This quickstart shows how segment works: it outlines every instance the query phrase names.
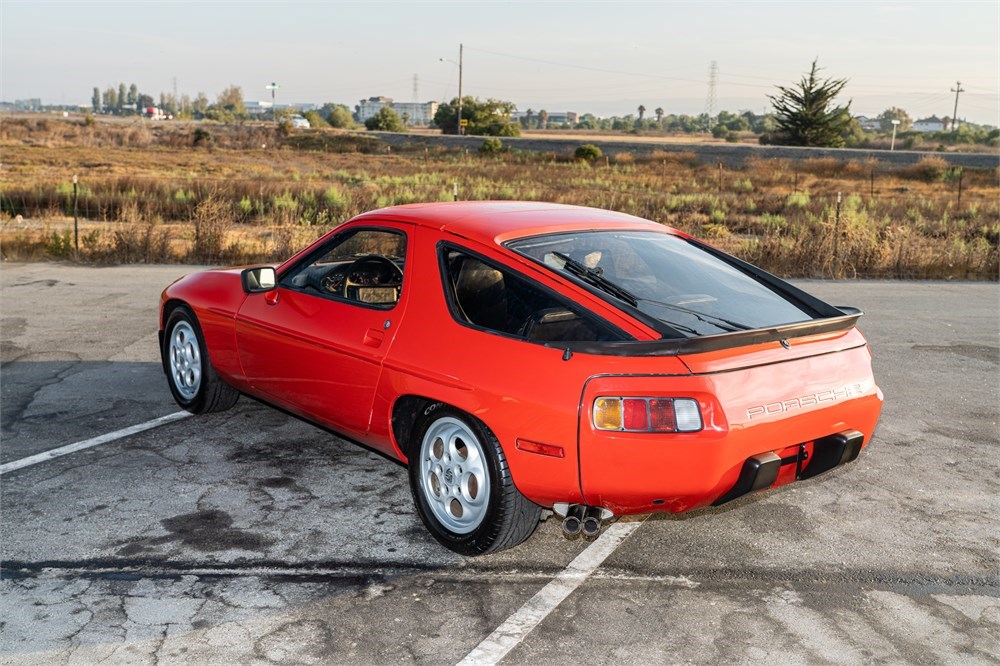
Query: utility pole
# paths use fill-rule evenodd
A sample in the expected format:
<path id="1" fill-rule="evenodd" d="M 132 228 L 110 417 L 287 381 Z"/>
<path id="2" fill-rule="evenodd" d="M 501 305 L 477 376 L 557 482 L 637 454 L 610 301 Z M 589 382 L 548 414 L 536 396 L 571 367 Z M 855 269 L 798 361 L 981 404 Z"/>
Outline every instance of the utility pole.
<path id="1" fill-rule="evenodd" d="M 264 87 L 271 91 L 272 101 L 272 114 L 275 110 L 275 95 L 276 91 L 281 86 L 274 82 L 273 82 L 268 85 Z"/>
<path id="2" fill-rule="evenodd" d="M 464 128 L 462 124 L 462 90 L 463 68 L 463 44 L 460 43 L 459 66 L 459 74 L 458 93 L 459 97 L 458 106 L 458 135 L 464 135 Z"/>
<path id="3" fill-rule="evenodd" d="M 961 87 L 961 81 L 956 81 L 956 87 L 949 90 L 955 93 L 955 101 L 952 119 L 951 127 L 952 131 L 957 130 L 958 123 L 957 118 L 957 109 L 959 93 L 966 92 Z"/>
<path id="4" fill-rule="evenodd" d="M 74 245 L 76 258 L 79 259 L 79 242 L 78 219 L 78 178 L 76 174 L 73 175 L 73 204 L 74 226 Z"/>
<path id="5" fill-rule="evenodd" d="M 459 60 L 456 64 L 456 62 L 446 58 L 439 58 L 439 61 L 449 63 L 457 66 L 459 70 L 458 89 L 458 103 L 457 134 L 462 135 L 464 134 L 462 122 L 462 91 L 463 69 L 463 44 L 460 44 Z"/>

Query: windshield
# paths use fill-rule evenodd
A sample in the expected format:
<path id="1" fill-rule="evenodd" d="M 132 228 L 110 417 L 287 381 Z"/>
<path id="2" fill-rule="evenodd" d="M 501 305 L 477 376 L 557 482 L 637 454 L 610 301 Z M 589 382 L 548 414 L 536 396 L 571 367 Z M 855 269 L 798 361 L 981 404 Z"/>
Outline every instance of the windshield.
<path id="1" fill-rule="evenodd" d="M 811 320 L 811 314 L 768 286 L 730 264 L 683 239 L 669 234 L 639 231 L 627 232 L 600 231 L 559 234 L 521 239 L 507 243 L 508 247 L 580 282 L 627 307 L 631 307 L 685 336 L 711 335 Z"/>

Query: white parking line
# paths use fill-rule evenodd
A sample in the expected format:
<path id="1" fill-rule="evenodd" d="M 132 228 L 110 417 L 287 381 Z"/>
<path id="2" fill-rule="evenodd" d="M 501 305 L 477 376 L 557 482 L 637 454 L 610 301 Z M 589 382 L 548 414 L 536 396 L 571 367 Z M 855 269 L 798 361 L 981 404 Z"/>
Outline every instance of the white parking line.
<path id="1" fill-rule="evenodd" d="M 641 522 L 617 523 L 608 528 L 602 535 L 580 554 L 561 572 L 488 636 L 460 662 L 458 666 L 480 666 L 496 664 L 521 642 L 538 624 L 591 575 L 626 538 L 641 525 Z"/>
<path id="2" fill-rule="evenodd" d="M 180 411 L 139 424 L 92 438 L 0 465 L 0 475 L 46 461 L 107 443 L 172 422 L 191 416 L 190 412 Z"/>

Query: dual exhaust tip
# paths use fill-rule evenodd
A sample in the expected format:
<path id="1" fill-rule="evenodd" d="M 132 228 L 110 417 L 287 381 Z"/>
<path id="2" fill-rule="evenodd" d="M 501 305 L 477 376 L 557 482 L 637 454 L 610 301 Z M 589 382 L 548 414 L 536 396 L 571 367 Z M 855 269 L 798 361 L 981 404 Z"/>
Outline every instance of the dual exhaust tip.
<path id="1" fill-rule="evenodd" d="M 600 507 L 589 507 L 579 504 L 570 506 L 563 521 L 562 526 L 565 536 L 574 537 L 581 533 L 588 538 L 596 536 L 601 531 L 603 511 Z"/>

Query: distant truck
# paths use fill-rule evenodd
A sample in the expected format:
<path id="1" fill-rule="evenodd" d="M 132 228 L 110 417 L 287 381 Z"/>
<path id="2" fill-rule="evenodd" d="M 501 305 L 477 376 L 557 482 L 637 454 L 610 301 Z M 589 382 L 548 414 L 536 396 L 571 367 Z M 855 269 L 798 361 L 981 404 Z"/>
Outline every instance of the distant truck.
<path id="1" fill-rule="evenodd" d="M 161 109 L 157 107 L 147 107 L 143 109 L 143 117 L 154 120 L 167 120 L 172 119 L 172 115 L 166 113 Z"/>

